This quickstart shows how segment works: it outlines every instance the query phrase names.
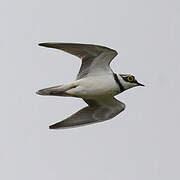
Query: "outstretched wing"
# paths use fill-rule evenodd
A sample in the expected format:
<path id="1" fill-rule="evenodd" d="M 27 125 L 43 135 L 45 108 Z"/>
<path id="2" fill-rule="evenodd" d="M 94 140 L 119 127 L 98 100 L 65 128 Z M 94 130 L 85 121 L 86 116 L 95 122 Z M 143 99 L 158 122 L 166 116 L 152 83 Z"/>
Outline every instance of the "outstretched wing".
<path id="1" fill-rule="evenodd" d="M 118 54 L 115 50 L 105 47 L 97 45 L 86 44 L 66 43 L 41 43 L 38 45 L 42 46 L 59 49 L 76 56 L 83 60 L 78 74 L 76 79 L 80 79 L 89 76 L 99 75 L 103 74 L 112 73 L 112 71 L 109 65 L 113 58 Z"/>
<path id="2" fill-rule="evenodd" d="M 85 125 L 100 122 L 111 119 L 117 115 L 125 109 L 125 104 L 115 99 L 115 98 L 110 97 L 104 100 L 95 101 L 93 100 L 88 100 L 84 99 L 87 104 L 88 102 L 88 106 L 84 108 L 72 115 L 66 119 L 62 121 L 52 125 L 48 128 L 52 129 L 69 128 Z"/>

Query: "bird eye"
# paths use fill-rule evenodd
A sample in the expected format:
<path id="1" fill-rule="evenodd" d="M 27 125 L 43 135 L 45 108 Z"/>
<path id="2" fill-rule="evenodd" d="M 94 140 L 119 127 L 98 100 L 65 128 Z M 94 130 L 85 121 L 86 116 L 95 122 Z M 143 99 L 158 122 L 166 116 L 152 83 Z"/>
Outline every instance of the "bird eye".
<path id="1" fill-rule="evenodd" d="M 134 81 L 134 77 L 132 76 L 128 76 L 127 79 L 129 82 L 133 82 Z"/>

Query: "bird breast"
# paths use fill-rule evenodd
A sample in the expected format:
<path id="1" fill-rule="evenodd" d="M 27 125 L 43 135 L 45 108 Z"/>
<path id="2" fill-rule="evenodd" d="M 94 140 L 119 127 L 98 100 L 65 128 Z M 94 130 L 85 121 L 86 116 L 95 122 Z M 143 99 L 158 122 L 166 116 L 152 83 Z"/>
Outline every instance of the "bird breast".
<path id="1" fill-rule="evenodd" d="M 76 81 L 75 83 L 77 86 L 76 88 L 72 89 L 70 93 L 83 98 L 94 98 L 97 96 L 114 96 L 118 94 L 119 92 L 119 88 L 114 79 L 112 75 L 109 75 L 105 76 L 101 76 L 87 77 Z"/>

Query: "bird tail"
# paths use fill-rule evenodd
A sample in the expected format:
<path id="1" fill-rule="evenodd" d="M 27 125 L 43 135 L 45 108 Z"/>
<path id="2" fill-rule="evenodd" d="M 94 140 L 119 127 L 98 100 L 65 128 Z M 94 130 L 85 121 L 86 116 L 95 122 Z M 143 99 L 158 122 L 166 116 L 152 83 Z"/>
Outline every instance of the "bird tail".
<path id="1" fill-rule="evenodd" d="M 55 86 L 47 88 L 42 89 L 37 91 L 36 94 L 41 95 L 45 95 L 43 96 L 50 95 L 59 96 L 63 96 L 64 94 L 64 90 L 62 90 L 64 89 L 60 90 L 63 85 L 57 85 L 59 86 Z"/>
<path id="2" fill-rule="evenodd" d="M 73 96 L 65 92 L 73 88 L 78 87 L 74 84 L 72 83 L 70 84 L 64 85 L 60 85 L 56 86 L 43 89 L 40 90 L 35 93 L 39 95 L 43 95 L 47 96 L 45 95 L 60 96 Z"/>

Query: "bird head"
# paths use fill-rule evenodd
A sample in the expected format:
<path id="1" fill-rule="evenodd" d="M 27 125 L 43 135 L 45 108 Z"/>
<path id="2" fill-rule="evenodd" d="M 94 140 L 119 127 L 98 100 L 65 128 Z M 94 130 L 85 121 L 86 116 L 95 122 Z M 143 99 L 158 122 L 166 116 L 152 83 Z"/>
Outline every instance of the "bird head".
<path id="1" fill-rule="evenodd" d="M 124 88 L 124 90 L 130 89 L 130 88 L 138 86 L 144 86 L 144 85 L 140 83 L 136 80 L 135 76 L 128 74 L 119 74 L 119 80 Z"/>

